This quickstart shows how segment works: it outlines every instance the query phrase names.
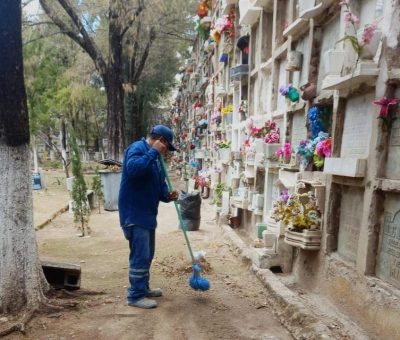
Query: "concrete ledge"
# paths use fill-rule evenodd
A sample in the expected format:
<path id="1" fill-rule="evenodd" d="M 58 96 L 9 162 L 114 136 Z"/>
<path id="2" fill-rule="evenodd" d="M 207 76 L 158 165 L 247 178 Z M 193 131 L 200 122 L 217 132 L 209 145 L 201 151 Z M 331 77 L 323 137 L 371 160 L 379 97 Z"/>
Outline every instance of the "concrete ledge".
<path id="1" fill-rule="evenodd" d="M 279 321 L 289 330 L 294 338 L 303 340 L 308 339 L 337 339 L 337 338 L 324 323 L 319 320 L 300 300 L 292 291 L 288 288 L 268 269 L 259 269 L 256 265 L 252 265 L 251 270 L 267 289 L 269 294 L 268 299 L 273 312 L 277 316 Z"/>
<path id="2" fill-rule="evenodd" d="M 279 320 L 292 334 L 294 338 L 300 340 L 335 339 L 337 338 L 324 323 L 321 322 L 301 301 L 295 294 L 280 281 L 278 277 L 273 274 L 269 269 L 260 269 L 257 265 L 253 264 L 251 270 L 267 289 L 269 294 L 268 299 L 272 310 Z M 247 263 L 252 263 L 252 249 L 245 244 L 245 243 L 229 226 L 220 224 L 223 234 L 227 237 L 234 252 L 240 255 L 243 261 Z"/>

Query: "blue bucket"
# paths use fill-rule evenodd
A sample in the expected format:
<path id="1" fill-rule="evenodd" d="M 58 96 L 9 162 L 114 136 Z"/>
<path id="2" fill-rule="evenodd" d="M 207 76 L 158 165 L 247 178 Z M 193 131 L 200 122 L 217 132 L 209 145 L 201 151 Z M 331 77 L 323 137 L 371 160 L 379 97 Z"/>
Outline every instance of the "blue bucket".
<path id="1" fill-rule="evenodd" d="M 32 186 L 33 190 L 38 190 L 42 189 L 41 178 L 41 174 L 39 173 L 33 173 L 32 176 Z"/>

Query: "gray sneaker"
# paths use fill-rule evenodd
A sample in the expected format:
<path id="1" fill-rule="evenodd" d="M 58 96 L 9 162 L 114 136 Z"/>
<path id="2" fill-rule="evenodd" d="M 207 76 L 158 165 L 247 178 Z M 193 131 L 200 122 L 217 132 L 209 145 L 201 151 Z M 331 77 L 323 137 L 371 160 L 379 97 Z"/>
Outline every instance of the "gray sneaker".
<path id="1" fill-rule="evenodd" d="M 132 302 L 128 302 L 129 307 L 130 306 L 146 309 L 156 308 L 157 306 L 157 302 L 153 300 L 147 298 L 143 298 L 133 303 Z"/>
<path id="2" fill-rule="evenodd" d="M 161 297 L 162 295 L 162 290 L 160 288 L 157 288 L 153 289 L 149 289 L 146 295 L 146 297 L 154 298 L 157 297 Z"/>

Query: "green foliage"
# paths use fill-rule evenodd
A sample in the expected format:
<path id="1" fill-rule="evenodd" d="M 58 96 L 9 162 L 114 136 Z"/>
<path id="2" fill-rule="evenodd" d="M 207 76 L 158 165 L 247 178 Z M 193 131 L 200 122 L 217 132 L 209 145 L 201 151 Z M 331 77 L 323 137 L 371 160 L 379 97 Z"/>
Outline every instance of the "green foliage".
<path id="1" fill-rule="evenodd" d="M 104 196 L 103 194 L 101 180 L 98 167 L 96 169 L 96 175 L 93 177 L 92 182 L 92 189 L 97 198 L 98 202 L 98 204 L 99 214 L 101 211 L 101 204 L 103 201 Z"/>
<path id="2" fill-rule="evenodd" d="M 78 47 L 66 37 L 61 35 L 53 36 L 53 27 L 45 27 L 40 29 L 36 26 L 24 28 L 24 62 L 28 104 L 29 108 L 31 134 L 35 136 L 45 135 L 58 130 L 62 119 L 74 127 L 77 138 L 85 142 L 85 146 L 92 146 L 102 139 L 105 121 L 106 101 L 104 92 L 99 89 L 101 84 L 95 83 L 96 75 L 92 69 L 87 67 L 88 60 L 84 58 Z M 48 35 L 45 39 L 41 37 Z"/>
<path id="3" fill-rule="evenodd" d="M 348 41 L 349 41 L 353 49 L 357 55 L 359 58 L 362 52 L 362 45 L 361 47 L 359 43 L 357 37 L 353 35 L 344 35 L 346 36 L 335 43 L 337 44 L 341 42 Z"/>
<path id="4" fill-rule="evenodd" d="M 228 191 L 231 189 L 228 187 L 226 187 L 224 183 L 219 183 L 215 188 L 214 192 L 214 196 L 213 203 L 217 205 L 219 208 L 222 204 L 222 196 L 224 191 Z"/>
<path id="5" fill-rule="evenodd" d="M 80 159 L 80 155 L 75 134 L 71 132 L 69 141 L 71 153 L 72 171 L 74 178 L 72 190 L 74 220 L 81 232 L 84 237 L 86 233 L 90 233 L 90 229 L 88 225 L 90 210 L 89 204 L 87 198 L 87 188 L 85 180 L 83 174 L 82 164 Z"/>
<path id="6" fill-rule="evenodd" d="M 209 38 L 210 34 L 210 29 L 203 26 L 200 22 L 201 20 L 199 19 L 196 24 L 196 28 L 195 28 L 199 35 L 202 39 L 204 41 L 205 41 Z"/>

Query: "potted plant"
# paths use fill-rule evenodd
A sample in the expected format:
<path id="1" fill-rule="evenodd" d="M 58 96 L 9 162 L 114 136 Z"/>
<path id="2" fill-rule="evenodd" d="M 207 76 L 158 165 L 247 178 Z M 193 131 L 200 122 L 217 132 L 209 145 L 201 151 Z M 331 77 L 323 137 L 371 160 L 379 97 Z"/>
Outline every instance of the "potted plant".
<path id="1" fill-rule="evenodd" d="M 291 144 L 289 143 L 285 143 L 284 145 L 275 151 L 275 155 L 280 158 L 279 159 L 281 164 L 289 164 L 291 160 L 292 150 Z"/>
<path id="2" fill-rule="evenodd" d="M 222 205 L 222 198 L 223 192 L 228 190 L 230 189 L 226 187 L 224 183 L 219 183 L 215 188 L 214 192 L 214 196 L 213 203 L 216 204 L 217 207 L 221 207 Z"/>
<path id="3" fill-rule="evenodd" d="M 259 128 L 255 127 L 251 118 L 246 121 L 246 127 L 249 131 L 249 138 L 245 140 L 245 150 L 247 146 L 254 148 L 255 153 L 262 153 L 268 159 L 273 157 L 275 152 L 279 146 L 279 136 L 280 132 L 275 122 L 269 120 L 265 122 L 264 126 Z"/>
<path id="4" fill-rule="evenodd" d="M 316 198 L 313 192 L 301 193 L 297 192 L 288 196 L 288 192 L 283 192 L 278 200 L 274 203 L 272 217 L 276 222 L 281 221 L 287 225 L 287 229 L 285 233 L 285 243 L 306 250 L 316 250 L 320 249 L 321 239 L 321 232 L 320 228 L 321 224 L 321 214 L 318 208 Z"/>
<path id="5" fill-rule="evenodd" d="M 225 107 L 222 108 L 221 111 L 222 116 L 227 124 L 231 124 L 232 122 L 233 105 L 231 104 L 230 104 Z"/>
<path id="6" fill-rule="evenodd" d="M 336 43 L 346 41 L 350 42 L 352 48 L 357 55 L 356 66 L 358 61 L 364 59 L 371 59 L 375 57 L 382 35 L 382 31 L 378 27 L 379 20 L 374 20 L 372 23 L 365 25 L 363 29 L 358 30 L 358 28 L 360 21 L 358 17 L 352 12 L 348 0 L 344 0 L 346 1 L 341 1 L 341 4 L 344 8 L 344 17 L 346 28 L 352 30 L 354 33 L 346 33 L 344 37 Z"/>
<path id="7" fill-rule="evenodd" d="M 217 141 L 216 144 L 220 158 L 221 161 L 225 163 L 229 162 L 231 159 L 231 153 L 230 149 L 231 143 L 230 141 L 223 140 L 221 141 Z"/>

